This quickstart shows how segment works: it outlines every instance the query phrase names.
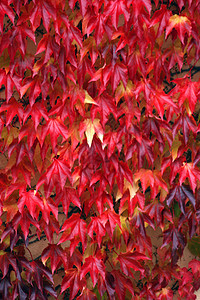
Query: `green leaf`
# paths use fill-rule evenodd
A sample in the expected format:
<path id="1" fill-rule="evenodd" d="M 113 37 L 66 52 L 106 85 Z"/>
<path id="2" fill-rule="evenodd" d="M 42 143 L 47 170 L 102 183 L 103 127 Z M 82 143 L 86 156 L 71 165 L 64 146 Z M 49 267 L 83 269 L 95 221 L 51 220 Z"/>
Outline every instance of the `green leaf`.
<path id="1" fill-rule="evenodd" d="M 188 243 L 188 248 L 193 255 L 200 257 L 200 236 L 194 236 Z"/>

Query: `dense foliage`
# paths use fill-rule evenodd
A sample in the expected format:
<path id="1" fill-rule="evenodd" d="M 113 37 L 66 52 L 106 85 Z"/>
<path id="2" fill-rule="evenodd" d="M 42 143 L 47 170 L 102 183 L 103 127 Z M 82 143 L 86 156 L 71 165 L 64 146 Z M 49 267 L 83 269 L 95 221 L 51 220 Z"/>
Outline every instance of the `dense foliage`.
<path id="1" fill-rule="evenodd" d="M 195 292 L 200 286 L 200 262 L 197 258 L 190 262 L 188 269 L 177 264 L 188 242 L 195 253 L 199 251 L 200 217 L 200 112 L 199 108 L 200 88 L 198 75 L 200 52 L 200 0 L 159 1 L 141 0 L 31 0 L 0 0 L 0 146 L 1 154 L 0 187 L 0 299 L 45 299 L 49 297 L 63 299 L 172 299 L 175 292 L 180 299 L 195 299 Z M 47 238 L 48 244 L 40 251 L 38 259 L 30 258 L 29 247 L 35 235 L 39 239 Z M 159 240 L 156 246 L 152 240 L 152 234 L 155 230 Z"/>

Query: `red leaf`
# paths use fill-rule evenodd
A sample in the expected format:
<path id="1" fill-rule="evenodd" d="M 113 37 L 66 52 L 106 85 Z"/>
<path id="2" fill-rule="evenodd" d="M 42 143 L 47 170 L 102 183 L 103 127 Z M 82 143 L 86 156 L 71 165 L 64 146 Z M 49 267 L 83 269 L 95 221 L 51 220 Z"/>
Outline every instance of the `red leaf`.
<path id="1" fill-rule="evenodd" d="M 77 213 L 75 214 L 73 214 L 70 218 L 65 221 L 62 227 L 62 228 L 61 232 L 66 231 L 66 234 L 64 233 L 61 238 L 59 242 L 59 244 L 62 243 L 67 240 L 71 240 L 77 237 L 80 237 L 80 241 L 81 239 L 83 249 L 87 248 L 86 247 L 86 222 L 82 219 L 81 219 L 79 214 Z M 69 233 L 68 229 L 71 228 L 70 232 Z"/>
<path id="2" fill-rule="evenodd" d="M 101 216 L 101 220 L 102 220 L 107 232 L 108 232 L 110 239 L 112 239 L 114 230 L 117 224 L 121 230 L 121 224 L 119 215 L 117 215 L 114 211 L 110 210 L 106 210 Z"/>
<path id="3" fill-rule="evenodd" d="M 191 23 L 189 19 L 185 16 L 180 16 L 176 14 L 174 14 L 174 15 L 170 17 L 168 25 L 166 28 L 166 39 L 171 32 L 174 27 L 177 31 L 180 39 L 183 45 L 184 43 L 184 37 L 186 32 L 188 34 L 188 38 L 191 34 Z"/>
<path id="4" fill-rule="evenodd" d="M 43 251 L 41 256 L 43 264 L 45 264 L 48 259 L 49 258 L 50 258 L 51 264 L 52 274 L 54 273 L 58 266 L 63 260 L 64 255 L 63 250 L 60 246 L 53 244 L 49 244 Z"/>
<path id="5" fill-rule="evenodd" d="M 99 273 L 105 281 L 105 266 L 102 260 L 96 257 L 90 256 L 86 258 L 85 262 L 82 267 L 80 278 L 82 280 L 83 277 L 89 272 L 93 283 L 93 287 L 95 287 L 96 284 L 99 276 Z"/>
<path id="6" fill-rule="evenodd" d="M 70 300 L 74 299 L 74 298 L 80 289 L 82 291 L 84 287 L 83 283 L 85 282 L 83 278 L 82 282 L 81 283 L 80 277 L 80 273 L 78 269 L 76 268 L 72 268 L 74 269 L 69 269 L 65 272 L 66 274 L 62 282 L 62 284 L 61 293 L 67 289 L 69 286 L 71 291 L 70 296 Z"/>
<path id="7" fill-rule="evenodd" d="M 119 300 L 121 300 L 125 299 L 126 291 L 126 289 L 128 289 L 134 297 L 135 294 L 133 286 L 133 284 L 130 279 L 129 279 L 123 275 L 120 271 L 114 270 L 112 273 L 115 279 L 115 289 L 117 296 L 118 294 Z"/>
<path id="8" fill-rule="evenodd" d="M 69 133 L 67 128 L 64 124 L 60 119 L 61 118 L 56 118 L 54 119 L 49 119 L 45 125 L 45 126 L 42 127 L 43 130 L 42 131 L 38 136 L 41 146 L 43 145 L 45 138 L 49 133 L 50 135 L 52 146 L 56 153 L 57 139 L 60 135 L 66 140 L 69 138 Z"/>
<path id="9" fill-rule="evenodd" d="M 37 191 L 43 183 L 46 182 L 49 184 L 52 178 L 56 177 L 55 176 L 59 178 L 59 180 L 62 190 L 63 190 L 67 177 L 71 182 L 71 173 L 68 165 L 66 161 L 61 159 L 55 159 L 52 164 L 48 167 L 46 172 L 42 175 L 38 181 L 37 186 Z"/>
<path id="10" fill-rule="evenodd" d="M 35 191 L 31 191 L 32 190 L 28 191 L 22 191 L 20 192 L 20 196 L 18 202 L 18 207 L 20 212 L 22 213 L 24 210 L 24 206 L 26 205 L 33 219 L 37 219 L 39 214 L 39 211 L 36 209 L 38 208 L 42 210 L 43 210 L 43 203 L 39 196 L 37 196 Z"/>
<path id="11" fill-rule="evenodd" d="M 119 254 L 116 259 L 120 262 L 121 268 L 125 275 L 133 277 L 133 273 L 131 271 L 132 268 L 135 271 L 140 271 L 143 275 L 145 271 L 145 270 L 143 266 L 137 261 L 140 260 L 150 260 L 148 257 L 143 254 L 139 253 L 135 251 L 136 252 L 128 252 Z"/>

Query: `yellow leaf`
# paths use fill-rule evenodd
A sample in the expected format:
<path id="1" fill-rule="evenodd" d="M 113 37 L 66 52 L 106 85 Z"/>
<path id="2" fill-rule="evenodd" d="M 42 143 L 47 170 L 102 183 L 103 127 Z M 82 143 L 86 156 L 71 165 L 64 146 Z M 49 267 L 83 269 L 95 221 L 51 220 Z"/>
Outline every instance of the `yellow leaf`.
<path id="1" fill-rule="evenodd" d="M 139 188 L 138 185 L 139 184 L 134 182 L 136 181 L 133 181 L 133 185 L 124 178 L 124 192 L 127 188 L 129 191 L 131 200 L 134 196 L 135 196 Z"/>
<path id="2" fill-rule="evenodd" d="M 98 119 L 94 119 L 93 123 L 95 131 L 98 137 L 101 141 L 103 144 L 103 131 L 102 127 L 100 123 L 100 120 Z"/>
<path id="3" fill-rule="evenodd" d="M 86 120 L 87 124 L 87 127 L 85 132 L 87 140 L 87 142 L 89 146 L 90 148 L 92 143 L 92 142 L 94 134 L 95 134 L 94 126 L 92 122 L 92 120 L 88 119 Z"/>
<path id="4" fill-rule="evenodd" d="M 173 23 L 173 27 L 174 26 L 178 24 L 181 24 L 186 22 L 190 23 L 189 19 L 185 16 L 180 16 L 176 14 L 175 14 L 171 16 L 169 20 L 169 23 Z"/>
<path id="5" fill-rule="evenodd" d="M 177 134 L 172 144 L 172 149 L 171 153 L 172 151 L 172 155 L 173 161 L 174 161 L 177 157 L 178 150 L 182 143 L 180 141 L 178 137 L 178 136 Z"/>
<path id="6" fill-rule="evenodd" d="M 94 119 L 93 123 L 91 119 L 88 119 L 84 121 L 86 126 L 86 130 L 85 132 L 87 140 L 89 147 L 91 147 L 94 134 L 96 133 L 99 139 L 103 142 L 103 130 L 99 119 Z"/>
<path id="7" fill-rule="evenodd" d="M 117 191 L 116 197 L 116 201 L 117 201 L 122 198 L 123 194 L 121 193 L 119 189 Z"/>
<path id="8" fill-rule="evenodd" d="M 98 105 L 93 98 L 89 95 L 87 91 L 85 89 L 85 99 L 84 103 L 91 104 L 93 104 Z"/>

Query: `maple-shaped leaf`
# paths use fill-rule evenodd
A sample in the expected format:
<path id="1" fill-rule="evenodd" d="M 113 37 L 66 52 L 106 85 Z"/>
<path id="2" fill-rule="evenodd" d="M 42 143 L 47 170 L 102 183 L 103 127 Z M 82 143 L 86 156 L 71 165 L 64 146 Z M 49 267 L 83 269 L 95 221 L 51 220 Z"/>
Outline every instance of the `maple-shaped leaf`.
<path id="1" fill-rule="evenodd" d="M 41 18 L 43 21 L 43 23 L 45 28 L 48 33 L 49 31 L 49 27 L 51 18 L 54 18 L 52 19 L 56 20 L 56 10 L 54 6 L 52 1 L 48 1 L 42 0 L 44 1 L 37 1 L 37 4 L 36 4 L 32 6 L 32 10 L 30 12 L 30 21 L 33 27 L 34 32 L 39 25 L 40 27 Z"/>
<path id="2" fill-rule="evenodd" d="M 103 147 L 107 146 L 107 154 L 109 159 L 112 155 L 113 155 L 116 148 L 117 148 L 119 152 L 121 151 L 122 147 L 122 139 L 123 133 L 119 134 L 121 133 L 117 131 L 110 131 L 106 134 L 105 134 L 103 143 Z"/>
<path id="3" fill-rule="evenodd" d="M 63 225 L 61 230 L 62 232 L 64 231 L 59 242 L 59 244 L 64 242 L 67 240 L 71 240 L 75 238 L 76 238 L 76 236 L 80 237 L 82 244 L 84 250 L 86 247 L 86 222 L 82 219 L 81 219 L 79 214 L 78 213 L 74 213 L 70 218 L 65 221 Z M 69 228 L 71 228 L 70 232 L 69 229 Z"/>
<path id="4" fill-rule="evenodd" d="M 20 124 L 23 118 L 23 108 L 21 104 L 13 97 L 8 101 L 10 102 L 6 103 L 3 103 L 0 108 L 0 113 L 4 111 L 7 111 L 6 118 L 6 126 L 12 122 L 13 119 L 17 114 Z"/>
<path id="5" fill-rule="evenodd" d="M 123 15 L 126 23 L 128 22 L 130 15 L 130 13 L 127 6 L 127 3 L 122 0 L 115 2 L 108 3 L 108 7 L 104 8 L 107 10 L 107 14 L 110 14 L 113 25 L 115 28 L 117 30 L 119 18 L 120 15 Z"/>
<path id="6" fill-rule="evenodd" d="M 160 9 L 155 12 L 152 17 L 151 21 L 150 26 L 154 26 L 158 24 L 159 21 L 159 26 L 157 32 L 157 37 L 160 37 L 163 33 L 167 26 L 171 15 L 171 11 L 169 9 L 168 10 L 166 5 L 161 5 Z"/>
<path id="7" fill-rule="evenodd" d="M 70 169 L 66 160 L 60 159 L 54 159 L 53 163 L 47 168 L 46 172 L 42 175 L 38 181 L 36 188 L 38 190 L 43 183 L 47 182 L 47 184 L 49 184 L 51 180 L 55 178 L 55 177 L 58 178 L 62 189 L 63 189 L 66 182 L 67 178 L 71 181 L 71 173 Z"/>
<path id="8" fill-rule="evenodd" d="M 140 169 L 135 175 L 135 181 L 139 180 L 140 179 L 142 185 L 143 191 L 143 192 L 146 191 L 147 187 L 149 186 L 151 187 L 152 195 L 153 199 L 156 196 L 160 188 L 164 189 L 167 193 L 168 192 L 168 188 L 167 185 L 163 179 L 162 180 L 161 174 L 158 170 L 154 170 L 154 171 L 144 169 Z"/>
<path id="9" fill-rule="evenodd" d="M 35 281 L 38 289 L 42 292 L 43 292 L 44 282 L 42 281 L 44 281 L 43 277 L 46 277 L 53 285 L 53 278 L 52 274 L 48 268 L 42 264 L 42 262 L 38 260 L 34 260 L 36 261 L 31 261 L 30 264 L 32 268 L 32 271 L 27 275 L 32 277 Z"/>
<path id="10" fill-rule="evenodd" d="M 45 199 L 47 198 L 43 198 L 43 204 L 42 215 L 46 223 L 49 224 L 50 217 L 51 213 L 53 214 L 56 219 L 58 219 L 58 208 L 55 204 L 53 200 L 51 198 Z"/>
<path id="11" fill-rule="evenodd" d="M 83 123 L 80 123 L 80 134 L 81 136 L 83 132 L 85 132 L 87 140 L 89 147 L 91 147 L 94 135 L 96 133 L 102 143 L 103 141 L 103 131 L 102 127 L 100 123 L 100 120 L 96 119 L 93 120 L 93 121 L 90 119 L 85 119 Z"/>
<path id="12" fill-rule="evenodd" d="M 155 231 L 155 229 L 154 222 L 152 221 L 150 217 L 145 211 L 145 210 L 140 209 L 139 207 L 135 207 L 134 212 L 132 216 L 130 216 L 130 222 L 132 225 L 133 226 L 139 229 L 140 234 L 142 237 L 147 239 L 147 236 L 145 227 L 145 223 L 149 224 Z"/>
<path id="13" fill-rule="evenodd" d="M 108 205 L 111 209 L 113 206 L 111 195 L 105 192 L 100 192 L 97 197 L 95 197 L 93 198 L 94 202 L 97 207 L 97 209 L 100 215 L 102 215 L 106 207 L 107 209 Z M 102 224 L 106 224 L 103 222 L 107 222 L 107 221 L 106 217 L 102 219 Z"/>
<path id="14" fill-rule="evenodd" d="M 94 72 L 94 68 L 91 64 L 89 59 L 86 55 L 80 62 L 79 60 L 77 71 L 77 76 L 78 82 L 80 87 L 82 87 L 84 83 L 86 74 L 88 73 L 91 76 L 89 77 L 93 77 Z"/>
<path id="15" fill-rule="evenodd" d="M 18 93 L 21 87 L 21 80 L 19 76 L 14 73 L 12 75 L 11 72 L 6 73 L 6 71 L 2 69 L 0 71 L 0 86 L 4 85 L 6 89 L 6 98 L 7 102 L 9 101 L 12 96 L 13 92 L 13 88 L 15 87 Z"/>
<path id="16" fill-rule="evenodd" d="M 112 240 L 114 230 L 115 230 L 117 224 L 121 230 L 122 229 L 119 215 L 113 210 L 109 209 L 110 210 L 106 210 L 101 216 L 101 219 L 110 238 Z"/>
<path id="17" fill-rule="evenodd" d="M 172 262 L 173 264 L 177 262 L 178 256 L 177 258 L 176 252 L 178 248 L 179 247 L 183 249 L 185 249 L 184 248 L 186 244 L 186 239 L 180 229 L 175 228 L 174 224 L 171 224 L 169 228 L 163 232 L 163 243 L 162 248 L 166 246 L 167 245 L 172 242 Z"/>
<path id="18" fill-rule="evenodd" d="M 100 113 L 101 125 L 102 123 L 103 128 L 105 128 L 105 125 L 111 113 L 116 117 L 116 112 L 117 112 L 116 108 L 115 99 L 111 96 L 105 92 L 103 93 L 95 99 L 97 104 L 98 104 L 98 107 L 93 107 L 92 111 L 92 115 L 95 116 L 96 116 L 97 113 Z"/>
<path id="19" fill-rule="evenodd" d="M 64 31 L 62 36 L 63 40 L 63 48 L 61 48 L 60 53 L 60 59 L 59 60 L 60 64 L 66 60 L 68 60 L 72 66 L 74 66 L 76 69 L 78 64 L 77 59 L 75 53 L 75 49 L 76 49 L 72 43 L 74 36 L 68 29 Z M 68 72 L 67 77 L 71 80 L 76 84 L 76 77 L 75 77 L 71 68 L 71 65 L 70 67 L 66 67 L 66 69 Z M 88 66 L 91 70 L 92 69 L 90 65 L 89 67 L 88 61 L 86 61 L 86 65 L 84 61 L 83 64 L 81 64 L 82 67 L 87 69 Z M 64 92 L 66 89 L 66 82 L 65 84 L 63 80 L 61 81 Z M 59 72 L 58 74 L 61 75 L 58 77 L 62 76 L 63 73 Z M 82 74 L 82 78 L 84 78 L 85 74 Z M 63 70 L 63 68 L 60 69 Z M 79 41 L 80 43 L 80 38 Z"/>
<path id="20" fill-rule="evenodd" d="M 164 205 L 161 203 L 156 199 L 150 203 L 150 204 L 145 207 L 145 210 L 152 220 L 153 218 L 159 227 L 164 226 L 164 218 L 170 220 L 168 221 L 172 222 L 172 217 L 169 211 L 166 210 Z"/>
<path id="21" fill-rule="evenodd" d="M 25 181 L 28 186 L 31 186 L 31 180 L 35 175 L 35 171 L 33 166 L 29 159 L 25 156 L 24 157 L 21 162 L 17 165 L 12 166 L 11 171 L 14 184 L 18 179 L 22 180 L 26 180 Z M 24 148 L 23 146 L 22 149 Z"/>
<path id="22" fill-rule="evenodd" d="M 145 60 L 143 56 L 139 50 L 140 49 L 135 49 L 131 55 L 129 55 L 127 63 L 128 67 L 129 75 L 132 81 L 133 79 L 133 82 L 136 77 L 137 72 L 141 73 L 144 76 L 146 76 L 147 72 L 147 69 Z"/>
<path id="23" fill-rule="evenodd" d="M 17 26 L 13 26 L 11 34 L 9 38 L 9 41 L 12 46 L 12 49 L 10 49 L 10 55 L 12 60 L 14 60 L 15 53 L 16 53 L 18 49 L 21 53 L 23 59 L 24 58 L 26 53 L 27 47 L 27 37 L 29 37 L 35 44 L 35 36 L 31 29 L 28 27 L 26 22 L 24 22 L 23 17 L 18 19 Z M 10 46 L 11 45 L 7 46 L 10 47 Z"/>
<path id="24" fill-rule="evenodd" d="M 8 156 L 10 159 L 12 154 L 15 150 L 16 152 L 16 166 L 18 166 L 20 162 L 22 162 L 25 155 L 29 158 L 30 162 L 34 161 L 33 160 L 33 149 L 29 149 L 27 145 L 22 142 L 17 142 L 17 140 L 14 140 L 11 144 L 8 149 Z M 7 169 L 9 165 L 10 164 L 8 164 Z M 33 170 L 28 170 L 31 171 Z M 15 168 L 15 165 L 14 166 Z"/>
<path id="25" fill-rule="evenodd" d="M 18 207 L 21 214 L 24 210 L 24 206 L 26 206 L 31 215 L 33 219 L 37 219 L 39 214 L 39 212 L 38 207 L 42 212 L 43 210 L 43 203 L 41 199 L 36 193 L 36 191 L 30 190 L 28 192 L 26 191 L 20 191 L 20 193 L 18 203 Z"/>
<path id="26" fill-rule="evenodd" d="M 181 71 L 183 65 L 184 55 L 183 51 L 182 50 L 181 45 L 178 44 L 177 47 L 175 44 L 172 49 L 166 49 L 166 50 L 164 54 L 164 58 L 166 58 L 166 64 L 168 61 L 168 70 L 169 70 L 173 68 L 178 64 L 179 70 Z"/>
<path id="27" fill-rule="evenodd" d="M 115 91 L 120 81 L 120 79 L 123 83 L 124 87 L 126 87 L 128 79 L 128 74 L 126 66 L 120 62 L 119 62 L 115 64 L 113 69 L 109 70 L 110 68 L 110 66 L 106 67 L 109 69 L 105 69 L 104 74 L 105 77 L 107 74 L 108 71 L 109 73 L 109 78 L 111 75 L 111 83 L 113 92 Z"/>
<path id="28" fill-rule="evenodd" d="M 173 101 L 171 97 L 163 92 L 162 90 L 158 90 L 158 89 L 155 91 L 151 90 L 150 102 L 147 98 L 147 104 L 151 107 L 153 107 L 153 104 L 156 109 L 157 109 L 158 113 L 162 120 L 163 120 L 164 113 L 164 109 L 169 106 L 173 107 L 175 111 L 177 107 L 177 106 Z"/>
<path id="29" fill-rule="evenodd" d="M 187 199 L 189 199 L 195 209 L 196 202 L 195 198 L 191 189 L 186 186 L 182 185 L 183 186 L 176 186 L 171 189 L 166 199 L 168 207 L 169 206 L 170 206 L 173 200 L 176 199 L 178 202 L 180 206 L 180 208 L 183 214 L 185 214 L 186 200 Z"/>
<path id="30" fill-rule="evenodd" d="M 181 129 L 181 125 L 182 126 L 182 130 L 185 143 L 188 143 L 190 133 L 192 132 L 195 138 L 196 136 L 196 135 L 199 130 L 196 124 L 195 120 L 191 114 L 190 116 L 182 114 L 182 117 L 180 114 L 180 117 L 174 122 L 172 130 L 173 134 L 174 135 L 177 131 Z"/>
<path id="31" fill-rule="evenodd" d="M 150 15 L 152 8 L 151 1 L 149 0 L 141 0 L 143 1 L 138 0 L 134 1 L 136 0 L 127 0 L 128 4 L 127 5 L 130 10 L 130 6 L 132 3 L 133 9 L 133 13 L 136 18 L 138 18 L 138 15 L 143 12 L 144 12 L 144 8 L 146 9 L 149 14 Z"/>
<path id="32" fill-rule="evenodd" d="M 144 136 L 143 137 L 139 136 L 139 138 L 136 134 L 136 138 L 133 144 L 128 150 L 126 156 L 126 160 L 130 158 L 130 154 L 132 156 L 135 151 L 136 150 L 137 150 L 138 158 L 138 168 L 140 169 L 143 165 L 146 156 L 146 158 L 150 165 L 152 165 L 154 160 L 153 145 L 151 141 L 149 140 Z M 134 130 L 133 133 L 134 134 L 135 134 Z"/>
<path id="33" fill-rule="evenodd" d="M 19 133 L 19 129 L 13 126 L 7 126 L 9 127 L 4 127 L 4 130 L 2 132 L 3 145 L 2 145 L 2 141 L 1 144 L 3 147 L 4 151 L 6 151 L 4 150 L 8 148 L 6 147 L 10 147 L 9 146 L 14 140 L 18 138 Z M 4 119 L 4 123 L 5 125 L 5 121 Z"/>
<path id="34" fill-rule="evenodd" d="M 179 104 L 179 108 L 180 107 L 185 103 L 186 109 L 188 113 L 189 117 L 194 111 L 197 100 L 197 96 L 198 86 L 197 82 L 193 82 L 185 76 L 183 77 L 185 78 L 175 79 L 172 81 L 177 84 L 181 90 L 181 92 L 178 100 Z M 189 105 L 189 108 L 186 106 Z"/>
<path id="35" fill-rule="evenodd" d="M 117 296 L 118 294 L 119 300 L 121 300 L 125 299 L 126 291 L 126 289 L 129 290 L 133 297 L 135 294 L 132 281 L 128 278 L 123 275 L 119 270 L 113 270 L 112 273 L 115 279 L 115 289 Z"/>
<path id="36" fill-rule="evenodd" d="M 2 211 L 5 212 L 6 212 L 6 218 L 7 222 L 10 222 L 13 218 L 18 212 L 19 211 L 16 200 L 16 194 L 14 193 L 15 194 L 9 197 L 5 200 L 4 201 L 2 204 Z"/>
<path id="37" fill-rule="evenodd" d="M 138 260 L 142 260 L 140 261 L 147 260 L 151 260 L 147 256 L 141 253 L 137 252 L 138 251 L 133 252 L 127 251 L 129 252 L 119 254 L 116 259 L 116 260 L 120 262 L 121 268 L 123 272 L 126 276 L 129 276 L 133 277 L 134 276 L 130 269 L 132 269 L 135 271 L 140 271 L 143 275 L 145 271 L 144 268 Z"/>
<path id="38" fill-rule="evenodd" d="M 29 289 L 29 293 L 28 297 L 30 297 L 30 299 L 35 299 L 33 300 L 40 299 L 47 299 L 49 296 L 50 295 L 54 298 L 56 299 L 57 297 L 57 293 L 54 289 L 52 284 L 50 284 L 46 281 L 44 281 L 43 285 L 42 290 L 39 289 L 35 282 L 34 283 Z"/>
<path id="39" fill-rule="evenodd" d="M 0 295 L 3 296 L 3 299 L 8 299 L 9 288 L 11 288 L 12 287 L 9 276 L 7 276 L 3 278 L 0 281 Z"/>
<path id="40" fill-rule="evenodd" d="M 85 18 L 82 27 L 83 34 L 87 34 L 88 37 L 93 33 L 96 43 L 97 47 L 100 44 L 104 36 L 104 32 L 105 33 L 107 34 L 109 40 L 111 40 L 112 35 L 113 31 L 113 25 L 111 19 L 109 18 L 104 14 L 99 14 L 99 13 L 96 15 L 92 15 L 92 16 L 88 14 Z"/>
<path id="41" fill-rule="evenodd" d="M 194 260 L 190 261 L 188 266 L 192 269 L 193 274 L 198 273 L 196 274 L 200 274 L 200 261 L 196 260 L 198 259 L 192 259 Z"/>
<path id="42" fill-rule="evenodd" d="M 28 90 L 30 87 L 29 94 L 28 92 L 30 105 L 32 107 L 34 105 L 36 98 L 40 95 L 41 91 L 41 81 L 38 77 L 37 75 L 32 78 L 33 77 L 26 77 L 23 82 L 23 84 L 20 88 L 20 93 L 21 99 Z"/>
<path id="43" fill-rule="evenodd" d="M 41 257 L 43 264 L 46 264 L 46 260 L 47 261 L 49 257 L 51 262 L 51 266 L 52 274 L 53 274 L 59 265 L 62 263 L 64 255 L 63 250 L 61 247 L 61 246 L 54 244 L 48 244 L 48 245 L 43 251 Z"/>
<path id="44" fill-rule="evenodd" d="M 16 273 L 16 275 L 18 278 L 19 281 L 21 278 L 18 268 L 15 256 L 11 253 L 7 253 L 3 251 L 1 251 L 0 256 L 0 268 L 2 272 L 4 278 L 8 272 L 9 268 L 9 266 L 10 264 Z"/>
<path id="45" fill-rule="evenodd" d="M 61 286 L 61 292 L 65 291 L 69 286 L 70 288 L 70 300 L 73 300 L 80 289 L 82 291 L 84 287 L 85 285 L 86 287 L 86 281 L 84 277 L 81 281 L 80 276 L 80 270 L 76 268 L 71 268 L 73 269 L 67 269 L 69 270 L 65 271 L 65 276 L 63 279 Z"/>
<path id="46" fill-rule="evenodd" d="M 60 17 L 55 24 L 55 29 L 58 34 L 60 34 L 60 30 L 61 22 L 62 22 L 65 24 L 66 28 L 62 35 L 63 39 L 68 39 L 70 43 L 71 42 L 74 40 L 78 43 L 81 48 L 83 48 L 83 41 L 82 43 L 83 38 L 80 30 L 75 26 L 73 21 L 70 21 L 68 15 L 63 11 L 59 17 Z M 68 58 L 69 52 L 68 54 L 69 49 L 68 47 L 66 48 L 62 48 L 65 52 L 66 50 L 66 58 Z M 87 40 L 84 42 L 87 43 Z"/>
<path id="47" fill-rule="evenodd" d="M 89 53 L 91 57 L 92 63 L 93 66 L 96 61 L 98 56 L 98 50 L 96 48 L 94 37 L 90 36 L 89 38 L 84 41 L 83 45 L 80 51 L 81 56 L 81 60 L 89 51 Z M 95 19 L 96 21 L 96 18 Z"/>
<path id="48" fill-rule="evenodd" d="M 123 192 L 124 182 L 124 178 L 125 176 L 126 180 L 132 184 L 133 184 L 133 175 L 131 171 L 128 166 L 128 164 L 122 161 L 119 161 L 115 154 L 111 156 L 111 161 L 114 167 L 117 174 L 116 175 L 116 176 L 118 183 L 119 188 L 121 192 L 122 194 Z"/>
<path id="49" fill-rule="evenodd" d="M 67 217 L 69 209 L 71 203 L 72 203 L 80 209 L 81 209 L 81 203 L 77 193 L 75 189 L 70 187 L 65 187 L 63 190 L 59 191 L 58 195 L 56 195 L 56 201 L 57 205 L 61 200 L 63 208 L 63 211 Z"/>
<path id="50" fill-rule="evenodd" d="M 52 244 L 53 237 L 55 233 L 58 237 L 58 235 L 60 231 L 60 226 L 58 221 L 55 217 L 55 216 L 51 214 L 52 215 L 48 216 L 48 222 L 46 222 L 42 217 L 39 222 L 41 228 L 43 228 L 45 234 L 50 244 L 51 242 Z"/>
<path id="51" fill-rule="evenodd" d="M 200 182 L 200 172 L 198 168 L 193 165 L 193 163 L 184 163 L 184 165 L 180 168 L 179 173 L 179 178 L 180 186 L 188 177 L 190 185 L 194 194 L 197 184 L 197 178 Z"/>
<path id="52" fill-rule="evenodd" d="M 3 32 L 4 18 L 5 14 L 7 14 L 9 18 L 12 22 L 14 25 L 15 14 L 13 10 L 9 4 L 8 6 L 8 1 L 1 1 L 0 8 L 0 29 L 1 33 Z"/>
<path id="53" fill-rule="evenodd" d="M 30 225 L 31 224 L 36 227 L 38 231 L 40 231 L 40 227 L 38 223 L 39 222 L 36 222 L 29 213 L 26 208 L 25 208 L 20 215 L 19 211 L 14 217 L 11 224 L 16 232 L 19 225 L 20 225 L 26 241 L 27 238 L 29 233 L 29 229 Z"/>
<path id="54" fill-rule="evenodd" d="M 51 143 L 55 153 L 56 153 L 57 145 L 57 138 L 61 135 L 66 141 L 69 137 L 69 132 L 67 128 L 58 116 L 57 118 L 51 119 L 49 119 L 45 125 L 38 129 L 38 138 L 41 145 L 42 146 L 44 142 L 45 138 L 49 133 L 50 135 Z"/>
<path id="55" fill-rule="evenodd" d="M 71 126 L 75 126 L 74 122 L 76 115 L 74 111 L 73 107 L 76 103 L 78 99 L 84 99 L 84 94 L 80 91 L 76 89 L 73 89 L 72 94 L 73 95 L 69 95 L 70 99 L 70 101 L 66 97 L 66 99 L 61 101 L 61 100 L 58 99 L 57 104 L 53 106 L 48 115 L 51 116 L 55 115 L 55 114 L 59 115 L 59 116 L 63 123 L 64 121 L 68 116 Z M 70 131 L 70 128 L 69 129 Z M 71 130 L 72 132 L 72 129 Z M 72 133 L 71 134 L 72 136 Z"/>
<path id="56" fill-rule="evenodd" d="M 45 107 L 42 103 L 38 102 L 31 107 L 32 106 L 27 106 L 23 114 L 23 122 L 25 123 L 30 116 L 33 121 L 35 129 L 36 130 L 40 122 L 42 116 L 47 122 L 49 118 L 48 117 L 47 112 Z"/>
<path id="57" fill-rule="evenodd" d="M 104 224 L 104 223 L 101 218 L 102 217 L 96 216 L 98 217 L 91 217 L 91 220 L 87 228 L 88 234 L 91 238 L 93 240 L 97 239 L 97 240 L 99 247 L 100 247 L 102 239 L 105 235 L 106 234 L 106 230 Z M 95 238 L 93 235 L 94 231 L 95 233 Z"/>
<path id="58" fill-rule="evenodd" d="M 18 137 L 19 142 L 21 142 L 22 139 L 26 136 L 27 136 L 27 144 L 30 151 L 30 153 L 32 149 L 31 149 L 36 139 L 36 131 L 33 123 L 32 120 L 29 120 L 26 124 L 22 126 Z M 18 158 L 18 162 L 20 161 Z M 28 156 L 30 157 L 29 154 Z"/>
<path id="59" fill-rule="evenodd" d="M 167 27 L 166 28 L 166 38 L 168 37 L 174 27 L 177 31 L 182 44 L 184 44 L 184 38 L 186 33 L 188 34 L 188 38 L 191 34 L 191 29 L 192 29 L 191 25 L 191 21 L 187 18 L 189 17 L 184 16 L 180 16 L 176 14 L 174 14 L 169 18 L 169 22 Z"/>
<path id="60" fill-rule="evenodd" d="M 93 283 L 93 287 L 95 287 L 96 284 L 99 276 L 98 274 L 100 274 L 103 279 L 105 280 L 105 266 L 101 258 L 99 258 L 96 256 L 90 256 L 85 259 L 85 263 L 83 265 L 81 269 L 81 272 L 80 279 L 84 278 L 87 273 L 89 272 Z"/>
<path id="61" fill-rule="evenodd" d="M 158 118 L 154 117 L 155 118 L 148 118 L 144 123 L 144 127 L 145 133 L 150 134 L 151 131 L 156 137 L 159 142 L 163 144 L 163 141 L 162 132 L 160 132 L 158 131 L 162 128 L 169 130 L 170 130 L 170 126 L 166 123 L 168 122 L 163 121 Z"/>
<path id="62" fill-rule="evenodd" d="M 117 57 L 115 53 L 115 47 L 113 47 L 113 56 L 114 56 L 112 64 L 105 65 L 96 72 L 97 73 L 92 74 L 92 77 L 90 81 L 97 81 L 100 79 L 102 85 L 104 86 L 99 88 L 101 88 L 101 92 L 100 95 L 105 89 L 110 79 L 113 92 L 115 91 L 121 79 L 125 89 L 128 81 L 128 73 L 127 68 L 123 63 L 116 61 Z"/>
<path id="63" fill-rule="evenodd" d="M 111 273 L 106 271 L 105 281 L 102 277 L 99 277 L 98 286 L 98 290 L 101 297 L 102 299 L 104 294 L 106 291 L 110 299 L 115 299 L 115 282 L 114 277 Z"/>
<path id="64" fill-rule="evenodd" d="M 124 206 L 126 210 L 126 204 L 128 201 L 128 211 L 130 215 L 132 215 L 134 214 L 134 210 L 137 204 L 143 209 L 145 204 L 145 198 L 143 194 L 138 191 L 139 187 L 134 183 L 132 187 L 130 184 L 128 185 L 129 191 L 129 196 L 127 192 L 125 192 L 120 200 L 120 204 L 119 213 L 122 214 L 124 210 Z M 125 186 L 127 187 L 127 183 Z"/>
<path id="65" fill-rule="evenodd" d="M 51 36 L 48 34 L 44 34 L 42 38 L 38 44 L 37 49 L 36 55 L 42 53 L 40 52 L 44 52 L 44 57 L 43 64 L 46 64 L 50 59 L 53 52 L 52 42 L 53 40 Z"/>

